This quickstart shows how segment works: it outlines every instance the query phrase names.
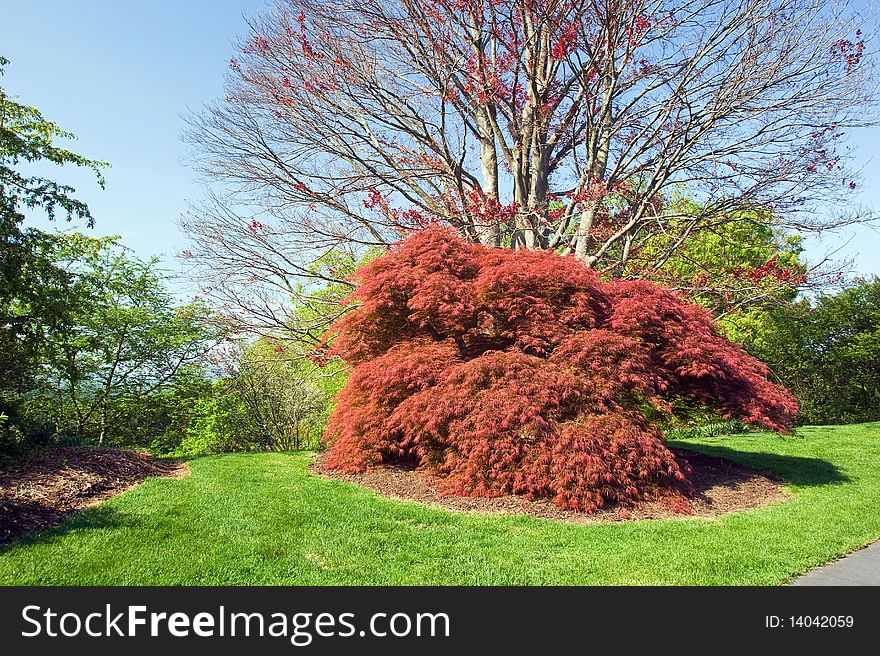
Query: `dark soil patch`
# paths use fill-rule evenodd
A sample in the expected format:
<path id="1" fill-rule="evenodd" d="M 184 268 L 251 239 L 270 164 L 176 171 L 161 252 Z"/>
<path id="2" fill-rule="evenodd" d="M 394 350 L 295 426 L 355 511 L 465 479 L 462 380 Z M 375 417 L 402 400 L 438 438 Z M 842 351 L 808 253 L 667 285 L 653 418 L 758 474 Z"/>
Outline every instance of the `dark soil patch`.
<path id="1" fill-rule="evenodd" d="M 0 471 L 0 545 L 22 534 L 51 527 L 61 521 L 70 513 L 88 507 L 122 492 L 144 481 L 147 477 L 158 476 L 181 478 L 189 473 L 189 466 L 184 462 L 154 460 L 148 454 L 124 450 L 100 448 L 61 448 L 33 454 Z"/>
<path id="2" fill-rule="evenodd" d="M 531 500 L 513 495 L 492 498 L 451 496 L 437 496 L 429 474 L 414 468 L 392 465 L 379 466 L 359 474 L 345 474 L 325 468 L 326 453 L 318 456 L 312 466 L 313 471 L 323 476 L 358 484 L 391 498 L 415 501 L 457 511 L 470 511 L 525 515 L 541 518 L 587 523 L 601 523 L 627 520 L 666 519 L 682 516 L 659 502 L 648 502 L 629 508 L 608 508 L 590 515 L 581 512 L 562 509 L 545 500 Z M 690 516 L 711 517 L 765 506 L 788 498 L 790 494 L 781 481 L 739 464 L 720 458 L 677 449 L 672 449 L 678 459 L 688 461 L 694 471 L 689 478 L 696 494 L 690 501 L 691 511 Z"/>

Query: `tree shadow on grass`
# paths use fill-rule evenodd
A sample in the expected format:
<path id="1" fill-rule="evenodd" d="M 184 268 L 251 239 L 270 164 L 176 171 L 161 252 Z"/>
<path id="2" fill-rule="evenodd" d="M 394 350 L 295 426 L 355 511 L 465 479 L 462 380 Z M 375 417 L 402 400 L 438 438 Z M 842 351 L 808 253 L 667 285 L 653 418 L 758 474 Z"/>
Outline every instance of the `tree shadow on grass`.
<path id="1" fill-rule="evenodd" d="M 771 475 L 798 486 L 819 486 L 841 484 L 852 480 L 840 471 L 836 465 L 822 459 L 769 453 L 739 451 L 722 446 L 696 445 L 688 443 L 670 441 L 670 445 L 680 449 L 694 451 L 736 462 Z"/>
<path id="2" fill-rule="evenodd" d="M 53 521 L 44 515 L 44 521 L 52 521 L 50 525 L 35 530 L 33 525 L 16 532 L 9 531 L 0 545 L 0 555 L 17 546 L 25 546 L 51 542 L 67 533 L 74 531 L 93 530 L 133 526 L 135 522 L 127 513 L 119 511 L 111 507 L 102 506 L 78 511 L 55 517 Z M 45 513 L 45 509 L 38 504 L 30 504 L 37 508 L 23 507 L 29 504 L 22 503 L 16 510 L 24 514 L 29 511 Z"/>

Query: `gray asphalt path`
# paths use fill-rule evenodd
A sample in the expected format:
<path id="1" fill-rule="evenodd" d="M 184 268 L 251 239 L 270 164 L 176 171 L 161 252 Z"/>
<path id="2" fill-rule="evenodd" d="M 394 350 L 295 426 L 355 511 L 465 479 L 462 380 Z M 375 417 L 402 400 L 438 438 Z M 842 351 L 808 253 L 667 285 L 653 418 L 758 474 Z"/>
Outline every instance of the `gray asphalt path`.
<path id="1" fill-rule="evenodd" d="M 880 540 L 859 551 L 853 553 L 825 566 L 817 568 L 794 580 L 792 585 L 822 586 L 843 585 L 857 585 L 861 586 L 880 585 Z"/>

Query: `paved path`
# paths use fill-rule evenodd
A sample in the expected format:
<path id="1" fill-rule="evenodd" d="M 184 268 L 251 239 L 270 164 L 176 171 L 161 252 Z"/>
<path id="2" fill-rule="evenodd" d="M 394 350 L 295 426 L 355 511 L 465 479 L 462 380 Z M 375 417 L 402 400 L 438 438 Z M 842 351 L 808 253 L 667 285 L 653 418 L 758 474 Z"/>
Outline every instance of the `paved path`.
<path id="1" fill-rule="evenodd" d="M 853 553 L 839 560 L 822 567 L 817 568 L 794 580 L 792 585 L 822 586 L 849 585 L 880 585 L 880 540 L 859 551 Z"/>

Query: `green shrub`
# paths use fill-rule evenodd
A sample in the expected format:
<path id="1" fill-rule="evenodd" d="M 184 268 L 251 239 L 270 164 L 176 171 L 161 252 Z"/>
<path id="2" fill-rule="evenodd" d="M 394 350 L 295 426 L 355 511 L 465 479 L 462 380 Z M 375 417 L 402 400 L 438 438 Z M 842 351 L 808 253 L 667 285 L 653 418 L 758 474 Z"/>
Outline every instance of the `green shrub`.
<path id="1" fill-rule="evenodd" d="M 246 439 L 236 439 L 235 431 L 233 427 L 236 422 L 234 414 L 236 409 L 232 405 L 229 398 L 219 394 L 208 398 L 200 399 L 195 406 L 192 421 L 182 439 L 172 453 L 179 456 L 220 453 L 224 452 L 253 450 Z"/>
<path id="2" fill-rule="evenodd" d="M 20 450 L 25 440 L 25 435 L 14 425 L 10 422 L 10 418 L 6 414 L 0 413 L 0 458 L 7 456 L 13 455 Z"/>

